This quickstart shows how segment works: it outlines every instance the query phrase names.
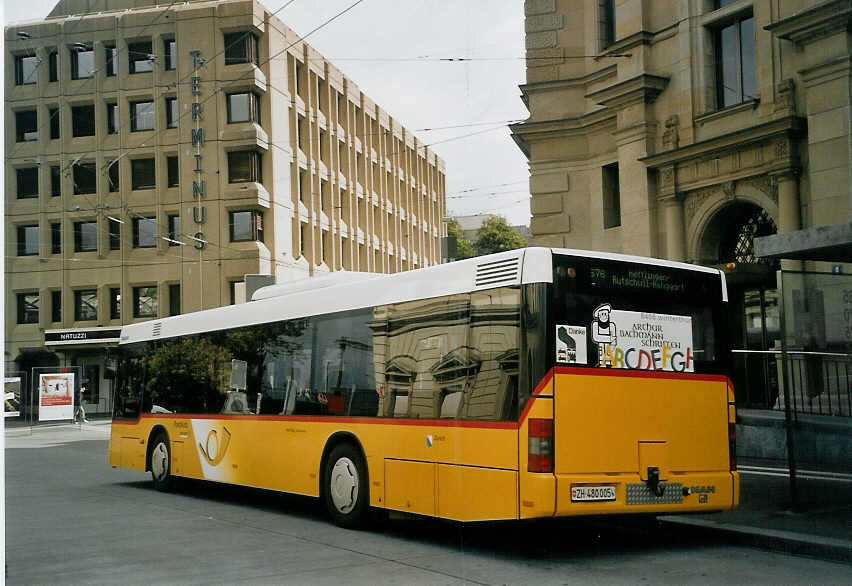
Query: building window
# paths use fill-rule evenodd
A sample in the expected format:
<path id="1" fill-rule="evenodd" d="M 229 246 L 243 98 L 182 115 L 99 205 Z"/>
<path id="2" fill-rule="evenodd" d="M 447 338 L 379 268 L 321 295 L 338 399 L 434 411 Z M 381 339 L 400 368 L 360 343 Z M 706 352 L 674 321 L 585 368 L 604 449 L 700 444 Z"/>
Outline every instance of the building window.
<path id="1" fill-rule="evenodd" d="M 243 63 L 259 63 L 258 51 L 258 40 L 256 36 L 249 32 L 239 32 L 224 34 L 225 54 L 225 64 L 229 65 Z"/>
<path id="2" fill-rule="evenodd" d="M 133 313 L 134 317 L 157 317 L 157 288 L 154 286 L 145 286 L 143 287 L 133 287 Z"/>
<path id="3" fill-rule="evenodd" d="M 615 13 L 615 0 L 598 0 L 599 28 L 599 35 L 602 50 L 613 44 L 616 38 Z"/>
<path id="4" fill-rule="evenodd" d="M 228 171 L 229 183 L 254 182 L 262 182 L 262 178 L 261 155 L 255 151 L 237 151 L 228 153 Z"/>
<path id="5" fill-rule="evenodd" d="M 109 250 L 121 250 L 121 222 L 114 218 L 108 218 L 108 232 Z"/>
<path id="6" fill-rule="evenodd" d="M 105 54 L 105 62 L 106 76 L 114 76 L 117 74 L 118 60 L 118 52 L 116 46 L 113 44 L 108 44 L 104 46 Z"/>
<path id="7" fill-rule="evenodd" d="M 17 248 L 18 256 L 25 256 L 38 255 L 39 251 L 39 229 L 38 225 L 26 225 L 17 227 Z"/>
<path id="8" fill-rule="evenodd" d="M 121 297 L 120 288 L 109 288 L 110 310 L 110 319 L 121 319 Z"/>
<path id="9" fill-rule="evenodd" d="M 602 167 L 603 214 L 604 216 L 604 229 L 621 226 L 620 207 L 619 168 L 618 163 L 613 163 Z"/>
<path id="10" fill-rule="evenodd" d="M 37 70 L 39 63 L 39 59 L 33 55 L 21 55 L 15 57 L 15 81 L 16 85 L 22 85 L 35 84 L 37 81 Z"/>
<path id="11" fill-rule="evenodd" d="M 164 45 L 164 70 L 175 70 L 177 57 L 176 50 L 176 41 L 173 39 L 164 39 L 163 43 Z"/>
<path id="12" fill-rule="evenodd" d="M 74 232 L 75 252 L 97 251 L 97 221 L 74 222 Z"/>
<path id="13" fill-rule="evenodd" d="M 82 43 L 75 43 L 72 47 L 70 52 L 71 62 L 71 75 L 72 79 L 84 79 L 94 77 L 95 66 L 94 52 L 90 44 Z"/>
<path id="14" fill-rule="evenodd" d="M 78 290 L 74 291 L 75 300 L 74 305 L 74 317 L 75 321 L 88 321 L 97 319 L 98 302 L 96 289 L 88 289 L 86 290 Z"/>
<path id="15" fill-rule="evenodd" d="M 119 161 L 114 159 L 109 165 L 107 174 L 108 176 L 108 186 L 109 192 L 118 192 L 120 188 L 120 184 Z"/>
<path id="16" fill-rule="evenodd" d="M 179 171 L 178 156 L 167 156 L 167 186 L 171 188 L 179 186 Z"/>
<path id="17" fill-rule="evenodd" d="M 180 286 L 179 284 L 169 284 L 169 315 L 172 316 L 180 315 L 181 311 Z"/>
<path id="18" fill-rule="evenodd" d="M 61 322 L 62 318 L 61 315 L 62 295 L 62 291 L 51 291 L 51 322 Z"/>
<path id="19" fill-rule="evenodd" d="M 82 105 L 71 107 L 72 115 L 72 136 L 75 137 L 95 136 L 95 112 L 94 105 Z"/>
<path id="20" fill-rule="evenodd" d="M 60 138 L 60 117 L 58 108 L 50 108 L 49 111 L 50 133 L 50 139 L 54 140 Z"/>
<path id="21" fill-rule="evenodd" d="M 233 242 L 246 241 L 263 241 L 263 217 L 261 212 L 250 210 L 244 211 L 229 212 L 229 220 L 230 240 Z"/>
<path id="22" fill-rule="evenodd" d="M 152 189 L 156 186 L 155 175 L 155 159 L 151 158 L 149 159 L 135 159 L 131 161 L 132 185 L 132 190 Z"/>
<path id="23" fill-rule="evenodd" d="M 228 123 L 246 122 L 255 122 L 260 123 L 259 106 L 259 98 L 254 92 L 245 92 L 241 93 L 230 94 L 226 96 L 227 114 L 227 119 Z"/>
<path id="24" fill-rule="evenodd" d="M 17 324 L 23 324 L 39 323 L 39 296 L 38 292 L 29 292 L 27 293 L 21 293 L 17 294 Z"/>
<path id="25" fill-rule="evenodd" d="M 131 130 L 134 132 L 154 129 L 154 105 L 153 101 L 130 102 Z"/>
<path id="26" fill-rule="evenodd" d="M 58 72 L 58 51 L 54 50 L 49 52 L 48 57 L 49 81 L 54 82 L 58 81 L 59 77 Z"/>
<path id="27" fill-rule="evenodd" d="M 61 181 L 60 166 L 50 166 L 51 195 L 53 197 L 57 197 L 61 195 Z"/>
<path id="28" fill-rule="evenodd" d="M 151 72 L 153 69 L 154 56 L 153 54 L 151 41 L 143 41 L 145 42 L 128 43 L 129 74 Z"/>
<path id="29" fill-rule="evenodd" d="M 51 229 L 51 254 L 60 254 L 62 251 L 62 223 L 51 223 L 50 227 Z"/>
<path id="30" fill-rule="evenodd" d="M 36 110 L 28 110 L 15 113 L 16 129 L 16 142 L 38 141 L 38 135 L 37 114 Z"/>
<path id="31" fill-rule="evenodd" d="M 78 163 L 73 166 L 73 176 L 74 188 L 73 192 L 75 195 L 96 193 L 97 176 L 95 163 Z"/>
<path id="32" fill-rule="evenodd" d="M 755 61 L 755 38 L 754 19 L 751 13 L 747 12 L 738 16 L 735 20 L 719 27 L 714 32 L 714 48 L 716 60 L 716 90 L 717 108 L 724 108 L 750 100 L 756 99 Z"/>
<path id="33" fill-rule="evenodd" d="M 16 169 L 17 187 L 17 198 L 20 199 L 38 197 L 38 167 L 29 167 L 25 168 L 20 168 Z"/>
<path id="34" fill-rule="evenodd" d="M 133 219 L 133 244 L 134 248 L 149 248 L 156 246 L 156 238 L 157 230 L 155 217 L 138 217 Z"/>
<path id="35" fill-rule="evenodd" d="M 111 135 L 117 133 L 119 127 L 118 108 L 116 103 L 107 103 L 106 106 L 107 130 L 107 134 Z"/>
<path id="36" fill-rule="evenodd" d="M 168 242 L 169 246 L 176 246 L 180 244 L 179 239 L 181 234 L 180 221 L 180 215 L 170 215 L 167 217 L 168 229 L 168 238 L 171 240 Z"/>
<path id="37" fill-rule="evenodd" d="M 166 128 L 177 128 L 178 122 L 178 112 L 177 99 L 172 97 L 172 98 L 165 98 L 166 114 Z"/>

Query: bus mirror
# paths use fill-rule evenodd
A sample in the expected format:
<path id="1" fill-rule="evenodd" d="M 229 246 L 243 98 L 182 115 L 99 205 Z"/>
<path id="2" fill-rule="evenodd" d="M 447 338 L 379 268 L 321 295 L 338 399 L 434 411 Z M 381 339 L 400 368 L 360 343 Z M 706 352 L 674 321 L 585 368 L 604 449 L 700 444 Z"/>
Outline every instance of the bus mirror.
<path id="1" fill-rule="evenodd" d="M 247 361 L 234 359 L 231 362 L 231 380 L 230 385 L 231 389 L 244 390 L 246 389 L 247 368 Z"/>

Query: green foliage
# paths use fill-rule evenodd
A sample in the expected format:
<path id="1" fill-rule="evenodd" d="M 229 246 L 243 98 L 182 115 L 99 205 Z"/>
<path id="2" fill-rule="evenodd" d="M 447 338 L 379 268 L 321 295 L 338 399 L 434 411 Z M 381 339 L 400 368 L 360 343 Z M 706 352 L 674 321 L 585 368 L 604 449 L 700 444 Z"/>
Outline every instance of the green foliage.
<path id="1" fill-rule="evenodd" d="M 503 217 L 495 216 L 489 218 L 484 221 L 478 233 L 478 235 L 473 245 L 477 255 L 483 255 L 512 250 L 525 247 L 527 245 L 526 240 L 511 227 Z"/>
<path id="2" fill-rule="evenodd" d="M 457 220 L 453 219 L 447 223 L 447 235 L 450 237 L 454 236 L 456 239 L 456 252 L 455 259 L 458 260 L 466 259 L 475 256 L 473 245 L 464 236 L 463 231 Z"/>

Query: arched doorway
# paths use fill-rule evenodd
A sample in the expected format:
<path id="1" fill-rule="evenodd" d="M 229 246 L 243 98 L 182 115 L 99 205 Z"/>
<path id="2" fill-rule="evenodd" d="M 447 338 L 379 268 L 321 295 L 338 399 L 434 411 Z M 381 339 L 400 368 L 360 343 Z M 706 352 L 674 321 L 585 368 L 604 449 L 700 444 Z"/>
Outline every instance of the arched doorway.
<path id="1" fill-rule="evenodd" d="M 733 357 L 733 380 L 737 394 L 737 403 L 741 406 L 759 408 L 771 407 L 777 399 L 778 385 L 775 355 L 764 353 L 774 348 L 776 340 L 780 338 L 780 317 L 779 298 L 776 282 L 776 272 L 780 267 L 777 260 L 764 260 L 756 257 L 754 251 L 754 238 L 778 233 L 776 224 L 768 212 L 756 204 L 743 201 L 734 201 L 718 210 L 707 223 L 699 243 L 699 254 L 702 264 L 713 265 L 726 271 L 729 301 L 729 328 Z"/>

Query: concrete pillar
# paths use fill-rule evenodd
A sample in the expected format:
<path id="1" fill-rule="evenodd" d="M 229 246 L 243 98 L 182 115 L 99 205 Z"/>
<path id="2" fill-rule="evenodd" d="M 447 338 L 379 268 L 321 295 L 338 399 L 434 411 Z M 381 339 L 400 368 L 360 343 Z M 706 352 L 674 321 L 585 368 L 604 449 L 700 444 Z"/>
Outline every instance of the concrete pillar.
<path id="1" fill-rule="evenodd" d="M 686 256 L 684 214 L 682 198 L 675 196 L 668 199 L 663 203 L 664 209 L 665 232 L 666 236 L 666 255 L 669 260 L 678 261 L 684 261 Z"/>
<path id="2" fill-rule="evenodd" d="M 799 197 L 798 181 L 797 177 L 798 173 L 791 169 L 773 175 L 778 189 L 779 216 L 778 229 L 779 233 L 792 232 L 800 229 L 802 225 Z M 803 262 L 794 260 L 782 260 L 782 270 L 799 271 L 803 270 Z"/>
<path id="3" fill-rule="evenodd" d="M 797 175 L 796 171 L 789 170 L 774 175 L 778 190 L 779 212 L 779 232 L 791 232 L 801 229 L 801 217 L 799 201 L 799 195 Z"/>

